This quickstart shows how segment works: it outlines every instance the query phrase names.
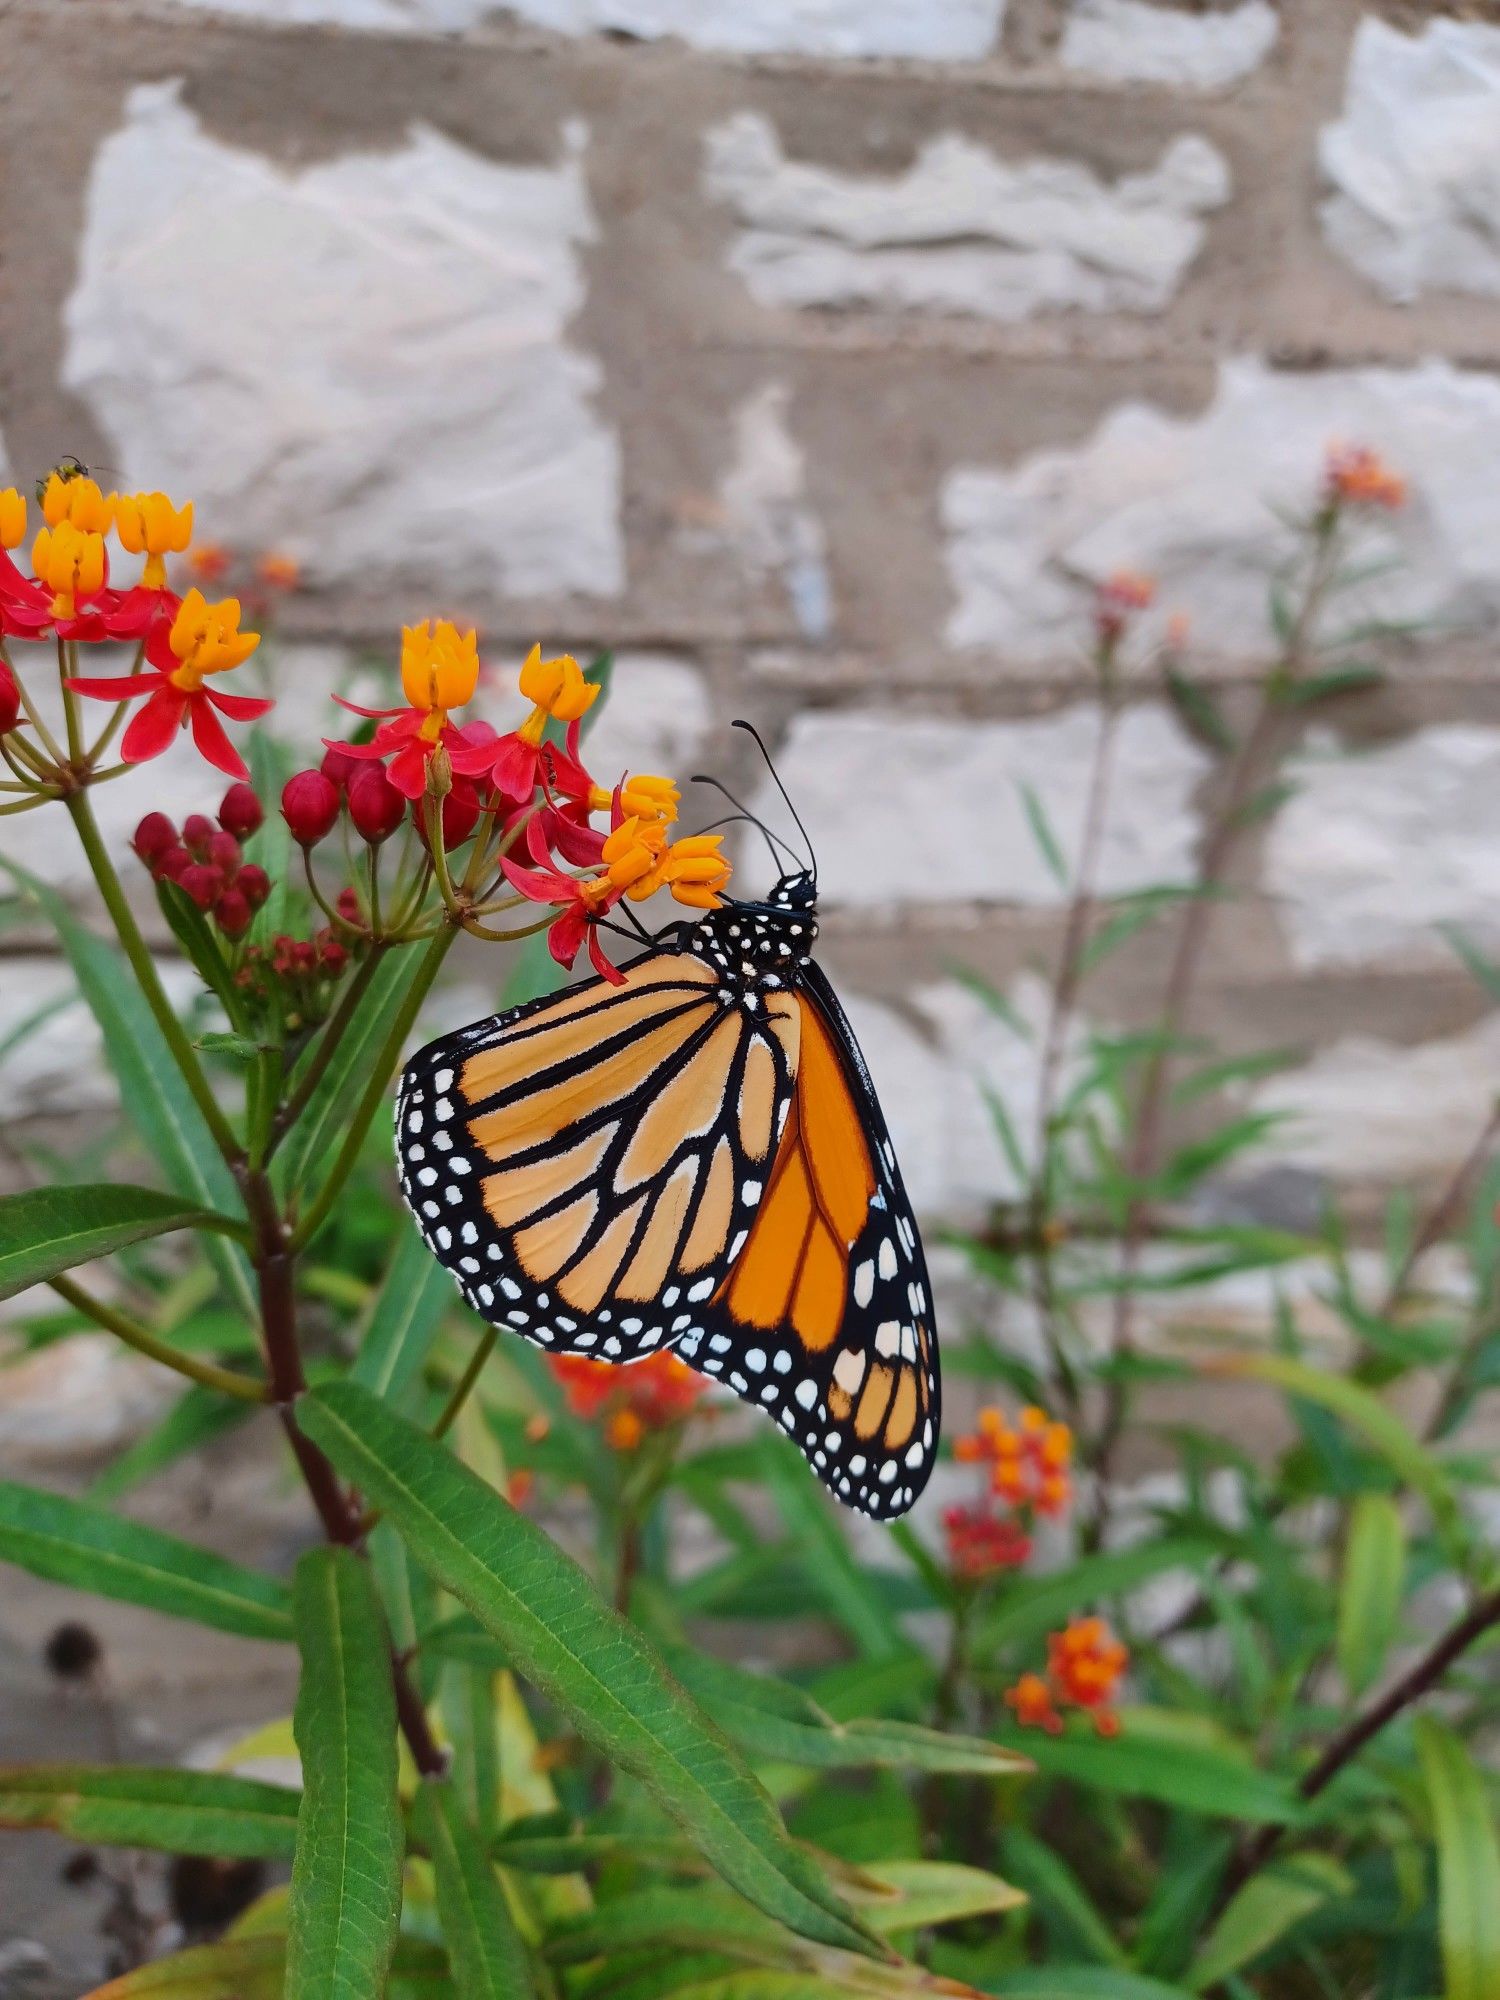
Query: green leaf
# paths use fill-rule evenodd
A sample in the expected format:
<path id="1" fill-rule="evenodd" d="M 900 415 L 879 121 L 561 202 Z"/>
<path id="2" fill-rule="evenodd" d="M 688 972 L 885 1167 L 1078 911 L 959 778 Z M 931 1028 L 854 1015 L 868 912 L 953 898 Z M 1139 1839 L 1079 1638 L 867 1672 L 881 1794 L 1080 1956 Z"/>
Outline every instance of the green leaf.
<path id="1" fill-rule="evenodd" d="M 291 1789 L 233 1776 L 184 1770 L 137 1767 L 35 1764 L 0 1767 L 0 1827 L 46 1828 L 84 1843 L 110 1844 L 229 1858 L 289 1859 L 294 1852 L 299 1794 Z"/>
<path id="2" fill-rule="evenodd" d="M 1351 1694 L 1362 1692 L 1379 1673 L 1396 1632 L 1402 1602 L 1406 1557 L 1406 1536 L 1400 1509 L 1388 1495 L 1364 1492 L 1353 1503 L 1339 1597 L 1336 1651 L 1339 1666 Z"/>
<path id="3" fill-rule="evenodd" d="M 1133 1714 L 1126 1714 L 1121 1736 L 1108 1738 L 1068 1735 L 1027 1740 L 1027 1749 L 1041 1774 L 1064 1778 L 1082 1786 L 1126 1797 L 1146 1798 L 1210 1816 L 1241 1819 L 1251 1823 L 1286 1824 L 1298 1819 L 1302 1809 L 1289 1783 L 1225 1753 L 1159 1734 L 1132 1735 Z"/>
<path id="4" fill-rule="evenodd" d="M 649 1888 L 602 1904 L 557 1926 L 547 1938 L 546 1955 L 553 1964 L 570 1965 L 629 1951 L 666 1949 L 673 1952 L 708 1951 L 770 1967 L 795 1968 L 806 1962 L 807 1946 L 739 1899 L 709 1885 L 687 1888 Z"/>
<path id="5" fill-rule="evenodd" d="M 1108 1967 L 1124 1967 L 1126 1955 L 1081 1882 L 1059 1854 L 1023 1826 L 1009 1827 L 1001 1837 L 1001 1857 L 1008 1874 L 1029 1897 L 1054 1944 L 1084 1955 Z"/>
<path id="6" fill-rule="evenodd" d="M 1433 1818 L 1438 1860 L 1439 1933 L 1445 1977 L 1445 2000 L 1492 2000 L 1500 1990 L 1500 1846 L 1480 1767 L 1460 1738 L 1435 1718 L 1423 1716 L 1414 1725 L 1422 1773 Z"/>
<path id="7" fill-rule="evenodd" d="M 293 1726 L 305 1776 L 290 1901 L 286 2000 L 372 2000 L 383 1993 L 398 1933 L 401 1908 L 403 1840 L 397 1785 L 396 1715 L 388 1639 L 369 1568 L 347 1549 L 318 1548 L 299 1559 L 294 1586 L 294 1619 L 303 1668 Z"/>
<path id="8" fill-rule="evenodd" d="M 1190 680 L 1178 669 L 1168 666 L 1165 675 L 1169 696 L 1188 730 L 1208 747 L 1222 754 L 1232 751 L 1236 745 L 1236 738 L 1215 697 L 1204 686 Z"/>
<path id="9" fill-rule="evenodd" d="M 1025 1893 L 984 1869 L 945 1861 L 895 1860 L 864 1865 L 862 1875 L 893 1893 L 859 1900 L 864 1913 L 874 1929 L 886 1936 L 1001 1913 L 1025 1904 Z"/>
<path id="10" fill-rule="evenodd" d="M 84 2000 L 282 2000 L 292 1992 L 286 1985 L 286 1942 L 281 1936 L 250 1935 L 192 1949 L 149 1963 L 91 1992 Z M 390 2000 L 447 2000 L 454 1990 L 446 1975 L 445 1959 L 437 1947 L 412 1939 L 402 1939 L 396 1953 L 395 1974 L 389 1989 Z"/>
<path id="11" fill-rule="evenodd" d="M 234 1229 L 234 1223 L 157 1190 L 104 1183 L 75 1187 L 36 1187 L 0 1198 L 0 1299 L 9 1298 L 27 1288 L 150 1237 L 185 1228 Z"/>
<path id="12" fill-rule="evenodd" d="M 372 975 L 369 986 L 312 1093 L 272 1162 L 273 1181 L 283 1197 L 303 1185 L 335 1142 L 342 1139 L 354 1101 L 369 1085 L 375 1060 L 424 962 L 424 951 L 408 945 L 390 952 Z"/>
<path id="13" fill-rule="evenodd" d="M 536 1990 L 526 1949 L 516 1929 L 505 1894 L 473 1826 L 466 1819 L 449 1783 L 427 1780 L 418 1793 L 414 1811 L 414 1827 L 433 1863 L 438 1907 L 459 2000 L 527 2000 Z"/>
<path id="14" fill-rule="evenodd" d="M 403 1225 L 362 1336 L 349 1377 L 385 1400 L 396 1403 L 422 1367 L 445 1311 L 460 1302 L 451 1276 L 428 1249 L 415 1228 Z"/>
<path id="15" fill-rule="evenodd" d="M 907 1645 L 872 1582 L 853 1557 L 829 1499 L 802 1457 L 777 1433 L 771 1433 L 760 1444 L 765 1482 L 790 1534 L 795 1538 L 801 1562 L 809 1582 L 867 1657 L 889 1658 L 905 1650 Z"/>
<path id="16" fill-rule="evenodd" d="M 1020 786 L 1024 812 L 1035 843 L 1049 872 L 1060 887 L 1067 888 L 1069 877 L 1068 866 L 1041 799 L 1034 787 L 1024 781 Z"/>
<path id="17" fill-rule="evenodd" d="M 1203 1372 L 1210 1375 L 1247 1376 L 1267 1382 L 1339 1416 L 1363 1436 L 1405 1484 L 1425 1498 L 1437 1527 L 1452 1548 L 1461 1548 L 1464 1539 L 1455 1500 L 1442 1469 L 1401 1421 L 1369 1390 L 1355 1380 L 1316 1369 L 1284 1355 L 1246 1355 L 1222 1358 L 1204 1366 Z"/>
<path id="18" fill-rule="evenodd" d="M 1030 1770 L 1029 1759 L 988 1741 L 873 1717 L 839 1723 L 799 1688 L 765 1675 L 754 1674 L 686 1647 L 668 1651 L 668 1663 L 679 1680 L 751 1755 L 810 1768 L 880 1767 L 1004 1777 Z"/>
<path id="19" fill-rule="evenodd" d="M 235 1183 L 122 954 L 83 927 L 60 896 L 39 880 L 0 857 L 0 864 L 43 911 L 65 950 L 82 993 L 99 1026 L 127 1118 L 155 1158 L 171 1187 L 196 1205 L 216 1213 L 240 1216 L 242 1209 Z M 203 1247 L 227 1294 L 252 1324 L 258 1324 L 257 1296 L 247 1261 L 238 1247 L 209 1236 Z"/>
<path id="20" fill-rule="evenodd" d="M 1295 1926 L 1333 1897 L 1349 1894 L 1353 1885 L 1347 1870 L 1329 1855 L 1305 1852 L 1274 1863 L 1248 1882 L 1230 1902 L 1191 1966 L 1187 1982 L 1192 1993 L 1203 1993 L 1271 1950 Z"/>
<path id="21" fill-rule="evenodd" d="M 238 1024 L 242 1021 L 241 996 L 235 989 L 223 952 L 203 913 L 178 884 L 165 878 L 156 881 L 157 900 L 167 924 L 182 946 L 186 956 L 207 986 L 219 1000 L 230 1022 Z"/>
<path id="22" fill-rule="evenodd" d="M 0 1482 L 0 1559 L 48 1579 L 250 1638 L 285 1641 L 292 1636 L 287 1590 L 280 1582 L 157 1530 L 83 1503 L 11 1482 Z"/>
<path id="23" fill-rule="evenodd" d="M 604 1604 L 591 1580 L 545 1533 L 424 1434 L 353 1383 L 318 1388 L 298 1404 L 303 1430 L 396 1526 L 416 1560 L 506 1646 L 513 1664 L 602 1753 L 645 1784 L 726 1879 L 775 1917 L 810 1936 L 867 1951 L 875 1948 L 868 1933 L 786 1833 L 770 1799 L 720 1732 L 680 1689 L 641 1634 Z"/>

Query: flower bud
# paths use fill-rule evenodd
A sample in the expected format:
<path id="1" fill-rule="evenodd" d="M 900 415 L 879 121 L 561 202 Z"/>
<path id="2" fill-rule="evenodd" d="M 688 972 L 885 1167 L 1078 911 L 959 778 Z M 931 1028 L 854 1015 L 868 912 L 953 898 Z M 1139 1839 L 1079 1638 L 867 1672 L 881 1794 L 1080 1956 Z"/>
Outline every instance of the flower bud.
<path id="1" fill-rule="evenodd" d="M 229 940 L 236 940 L 245 934 L 253 919 L 253 911 L 249 900 L 240 888 L 231 886 L 221 894 L 215 907 L 215 916 L 219 929 Z"/>
<path id="2" fill-rule="evenodd" d="M 147 814 L 138 825 L 132 843 L 135 853 L 154 872 L 159 872 L 158 864 L 167 853 L 178 845 L 177 831 L 171 820 L 163 813 L 158 811 Z"/>
<path id="3" fill-rule="evenodd" d="M 236 880 L 236 886 L 246 898 L 252 910 L 259 910 L 270 895 L 271 883 L 264 869 L 253 863 L 247 863 L 240 868 Z"/>
<path id="4" fill-rule="evenodd" d="M 155 864 L 153 872 L 158 879 L 179 881 L 184 872 L 193 865 L 193 859 L 186 847 L 178 842 L 160 855 Z"/>
<path id="5" fill-rule="evenodd" d="M 221 830 L 213 834 L 207 844 L 207 859 L 210 864 L 220 869 L 228 880 L 237 874 L 243 858 L 242 850 L 239 842 L 231 832 Z"/>
<path id="6" fill-rule="evenodd" d="M 336 900 L 335 907 L 341 919 L 352 926 L 359 926 L 363 920 L 358 892 L 351 886 L 347 886 L 339 892 Z"/>
<path id="7" fill-rule="evenodd" d="M 428 795 L 439 799 L 446 798 L 452 790 L 453 776 L 450 756 L 445 746 L 440 741 L 428 761 L 426 775 L 425 788 Z"/>
<path id="8" fill-rule="evenodd" d="M 242 840 L 254 834 L 262 824 L 264 816 L 261 802 L 252 787 L 245 783 L 236 783 L 227 790 L 219 810 L 219 821 L 222 829 Z"/>
<path id="9" fill-rule="evenodd" d="M 218 830 L 210 819 L 204 814 L 196 813 L 188 816 L 182 826 L 182 841 L 194 856 L 201 859 L 207 856 L 209 842 Z"/>
<path id="10" fill-rule="evenodd" d="M 478 792 L 472 784 L 461 777 L 453 781 L 452 787 L 441 800 L 441 821 L 444 849 L 453 852 L 471 837 L 480 818 L 482 805 Z M 423 842 L 427 844 L 428 807 L 425 800 L 417 800 L 413 807 L 413 817 Z"/>
<path id="11" fill-rule="evenodd" d="M 372 762 L 350 783 L 348 799 L 351 820 L 362 839 L 373 845 L 381 843 L 397 830 L 406 815 L 408 801 L 389 779 L 383 767 Z"/>
<path id="12" fill-rule="evenodd" d="M 330 937 L 319 944 L 319 964 L 324 973 L 332 977 L 337 977 L 342 973 L 348 962 L 348 953 L 345 947 L 335 939 Z"/>
<path id="13" fill-rule="evenodd" d="M 330 748 L 326 751 L 319 768 L 341 792 L 346 792 L 351 779 L 364 767 L 363 760 L 358 759 L 339 749 Z"/>
<path id="14" fill-rule="evenodd" d="M 21 709 L 20 690 L 15 678 L 8 668 L 0 663 L 0 736 L 15 728 Z"/>
<path id="15" fill-rule="evenodd" d="M 281 802 L 282 814 L 294 839 L 306 849 L 325 838 L 337 820 L 340 802 L 338 789 L 332 780 L 321 771 L 308 770 L 295 774 L 284 787 Z"/>
<path id="16" fill-rule="evenodd" d="M 224 888 L 224 879 L 219 869 L 200 863 L 191 863 L 178 878 L 178 883 L 200 910 L 211 910 Z"/>

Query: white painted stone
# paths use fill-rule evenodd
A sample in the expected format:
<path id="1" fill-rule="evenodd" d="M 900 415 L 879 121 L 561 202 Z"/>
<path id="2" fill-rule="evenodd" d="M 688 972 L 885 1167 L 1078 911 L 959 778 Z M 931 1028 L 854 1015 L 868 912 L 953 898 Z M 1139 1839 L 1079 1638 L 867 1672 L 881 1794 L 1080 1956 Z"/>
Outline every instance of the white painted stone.
<path id="1" fill-rule="evenodd" d="M 782 582 L 802 636 L 817 643 L 827 637 L 832 621 L 831 589 L 826 560 L 826 539 L 821 521 L 807 500 L 805 456 L 788 426 L 789 391 L 784 383 L 767 383 L 734 412 L 734 453 L 717 489 L 716 520 L 684 531 L 683 540 L 687 547 L 728 550 L 751 578 L 774 575 Z"/>
<path id="2" fill-rule="evenodd" d="M 1323 175 L 1333 190 L 1320 206 L 1324 231 L 1332 247 L 1391 299 L 1405 303 L 1432 289 L 1500 295 L 1500 26 L 1437 16 L 1413 36 L 1374 16 L 1365 17 L 1355 35 L 1342 116 L 1323 129 L 1318 150 Z"/>
<path id="3" fill-rule="evenodd" d="M 1034 788 L 1070 866 L 1076 854 L 1100 719 L 1093 705 L 1079 704 L 1038 719 L 976 723 L 889 712 L 806 712 L 794 718 L 777 764 L 819 851 L 821 895 L 831 905 L 870 907 L 969 901 L 1054 906 L 1067 899 L 1037 846 L 1025 813 L 1023 786 Z M 1113 758 L 1112 809 L 1100 851 L 1097 887 L 1108 895 L 1184 878 L 1191 868 L 1199 822 L 1192 800 L 1209 762 L 1160 704 L 1132 706 L 1120 720 Z M 778 827 L 786 811 L 766 786 L 756 809 Z M 922 810 L 906 814 L 900 805 L 919 794 Z"/>
<path id="4" fill-rule="evenodd" d="M 68 1463 L 105 1454 L 129 1443 L 163 1412 L 180 1387 L 173 1373 L 129 1351 L 111 1334 L 83 1333 L 23 1356 L 5 1355 L 0 1360 L 0 1455 L 8 1469 Z M 7 1304 L 8 1314 L 27 1308 L 49 1310 L 58 1303 L 49 1292 L 39 1291 Z"/>
<path id="5" fill-rule="evenodd" d="M 745 54 L 793 53 L 837 57 L 902 57 L 960 61 L 981 58 L 995 47 L 1006 0 L 829 0 L 736 0 L 734 5 L 708 6 L 701 0 L 187 0 L 189 4 L 275 23 L 324 22 L 348 29 L 422 33 L 460 33 L 493 16 L 508 15 L 572 37 L 611 31 L 650 41 L 673 35 L 698 48 Z"/>
<path id="6" fill-rule="evenodd" d="M 1264 859 L 1263 884 L 1276 903 L 1293 957 L 1302 968 L 1399 960 L 1453 964 L 1453 955 L 1437 928 L 1445 922 L 1458 925 L 1482 944 L 1500 946 L 1500 728 L 1457 724 L 1430 727 L 1376 749 L 1342 751 L 1322 738 L 1292 769 L 1299 788 L 1270 825 Z"/>
<path id="7" fill-rule="evenodd" d="M 1255 358 L 1224 363 L 1214 396 L 1201 413 L 1179 418 L 1139 402 L 1119 406 L 1079 445 L 1032 455 L 1007 468 L 958 468 L 941 494 L 947 562 L 956 597 L 946 634 L 953 646 L 993 648 L 1024 659 L 1055 657 L 1086 644 L 1093 589 L 1116 569 L 1141 569 L 1159 579 L 1158 619 L 1177 609 L 1190 614 L 1197 643 L 1224 656 L 1259 656 L 1266 647 L 1268 580 L 1291 552 L 1291 538 L 1270 509 L 1310 506 L 1330 443 L 1370 444 L 1410 479 L 1410 504 L 1366 530 L 1371 551 L 1393 553 L 1399 566 L 1340 601 L 1351 619 L 1364 613 L 1475 626 L 1500 615 L 1500 380 L 1433 360 L 1416 367 L 1278 373 Z"/>
<path id="8" fill-rule="evenodd" d="M 672 656 L 624 651 L 617 655 L 609 695 L 584 743 L 584 760 L 603 783 L 613 783 L 624 771 L 649 771 L 674 777 L 683 788 L 709 735 L 710 709 L 704 683 L 695 668 Z"/>
<path id="9" fill-rule="evenodd" d="M 600 368 L 563 338 L 585 295 L 579 250 L 597 234 L 584 176 L 582 127 L 569 127 L 553 165 L 499 165 L 418 124 L 387 152 L 353 153 L 294 170 L 210 136 L 170 82 L 132 88 L 123 125 L 100 145 L 90 177 L 77 284 L 67 303 L 63 382 L 87 400 L 105 429 L 122 479 L 196 498 L 202 528 L 242 548 L 281 547 L 300 557 L 313 582 L 423 585 L 423 604 L 491 593 L 616 595 L 624 583 L 618 443 L 593 406 Z"/>
<path id="10" fill-rule="evenodd" d="M 1158 312 L 1170 301 L 1204 240 L 1204 216 L 1229 199 L 1228 163 L 1203 137 L 1174 139 L 1154 168 L 1108 183 L 1079 161 L 1046 158 L 1009 161 L 967 137 L 952 132 L 929 140 L 906 172 L 891 176 L 853 174 L 786 157 L 775 127 L 758 112 L 741 111 L 707 133 L 706 188 L 730 208 L 741 226 L 728 260 L 760 304 L 773 307 L 876 308 L 1019 321 L 1049 310 Z"/>
<path id="11" fill-rule="evenodd" d="M 1398 1183 L 1436 1177 L 1453 1168 L 1471 1147 L 1500 1078 L 1500 1015 L 1491 1015 L 1466 1032 L 1414 1046 L 1400 1046 L 1369 1036 L 1345 1036 L 1318 1052 L 1307 1065 L 1261 1083 L 1251 1097 L 1254 1110 L 1285 1114 L 1285 1120 L 1268 1136 L 1261 1153 L 1347 1181 Z"/>
<path id="12" fill-rule="evenodd" d="M 1255 71 L 1278 40 L 1279 18 L 1268 0 L 1241 0 L 1241 4 L 1217 11 L 1188 11 L 1178 7 L 1150 4 L 1150 0 L 1075 0 L 1064 30 L 1058 58 L 1065 67 L 1110 80 L 1199 89 L 1220 89 Z"/>

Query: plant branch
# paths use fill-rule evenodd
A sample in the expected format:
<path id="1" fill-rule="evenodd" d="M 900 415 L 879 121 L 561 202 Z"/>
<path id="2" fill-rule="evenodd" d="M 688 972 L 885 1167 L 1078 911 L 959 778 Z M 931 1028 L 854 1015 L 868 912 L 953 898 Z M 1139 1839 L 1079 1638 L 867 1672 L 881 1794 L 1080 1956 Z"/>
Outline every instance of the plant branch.
<path id="1" fill-rule="evenodd" d="M 74 1307 L 136 1351 L 205 1387 L 246 1402 L 263 1404 L 270 1400 L 269 1386 L 237 1372 L 224 1369 L 178 1349 L 165 1342 L 129 1314 L 95 1297 L 66 1275 L 49 1280 L 52 1289 Z"/>
<path id="2" fill-rule="evenodd" d="M 1307 1802 L 1317 1797 L 1362 1750 L 1397 1717 L 1437 1687 L 1448 1668 L 1489 1630 L 1500 1624 L 1500 1589 L 1483 1596 L 1380 1697 L 1336 1734 L 1298 1784 L 1298 1796 Z M 1239 1890 L 1273 1855 L 1287 1829 L 1268 1824 L 1243 1847 L 1228 1871 L 1222 1892 L 1225 1900 Z"/>
<path id="3" fill-rule="evenodd" d="M 435 1441 L 442 1439 L 456 1420 L 475 1385 L 498 1340 L 498 1327 L 491 1325 L 476 1345 L 474 1352 L 440 1415 L 432 1428 L 431 1435 Z"/>

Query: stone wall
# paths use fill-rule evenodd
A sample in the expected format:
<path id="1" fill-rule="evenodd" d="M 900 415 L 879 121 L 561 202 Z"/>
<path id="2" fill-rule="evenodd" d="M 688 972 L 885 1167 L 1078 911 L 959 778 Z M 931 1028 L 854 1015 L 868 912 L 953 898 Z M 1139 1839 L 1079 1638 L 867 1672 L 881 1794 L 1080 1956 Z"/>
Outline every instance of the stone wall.
<path id="1" fill-rule="evenodd" d="M 0 434 L 17 478 L 71 451 L 125 483 L 196 498 L 201 533 L 242 550 L 288 550 L 306 572 L 277 637 L 274 685 L 304 742 L 327 726 L 319 702 L 407 617 L 436 609 L 477 620 L 506 672 L 531 640 L 621 654 L 606 755 L 754 780 L 728 719 L 749 714 L 771 732 L 818 843 L 829 916 L 825 951 L 869 1047 L 919 1206 L 952 1212 L 1009 1184 L 974 1077 L 1027 1094 L 1031 1060 L 951 971 L 975 966 L 1035 1014 L 1061 896 L 1028 836 L 1019 786 L 1031 782 L 1073 842 L 1095 725 L 1084 666 L 1092 585 L 1123 564 L 1157 576 L 1160 612 L 1191 616 L 1195 665 L 1237 695 L 1266 649 L 1265 578 L 1285 539 L 1271 507 L 1305 504 L 1330 440 L 1371 444 L 1410 477 L 1411 503 L 1387 531 L 1401 566 L 1370 586 L 1370 607 L 1420 625 L 1387 686 L 1341 704 L 1301 746 L 1298 791 L 1248 857 L 1245 902 L 1221 924 L 1204 1018 L 1235 1047 L 1290 1042 L 1308 1055 L 1265 1099 L 1314 1111 L 1266 1154 L 1364 1185 L 1435 1174 L 1466 1148 L 1498 1073 L 1500 1027 L 1438 933 L 1447 921 L 1500 948 L 1500 374 L 1500 28 L 1491 9 L 1365 8 L 1345 0 L 593 0 L 14 1 L 0 20 L 0 117 L 11 148 L 0 194 Z M 1104 885 L 1128 889 L 1182 874 L 1201 835 L 1208 761 L 1142 674 L 1123 733 Z M 63 1109 L 91 1093 L 65 1013 L 18 1063 L 26 1110 Z M 1114 963 L 1089 1003 L 1100 1019 L 1143 1014 L 1160 980 L 1160 938 L 1148 937 Z M 35 954 L 0 963 L 0 1029 L 67 982 Z M 3 851 L 62 869 L 40 817 L 6 823 Z M 169 761 L 149 802 L 204 804 L 200 771 Z M 473 954 L 448 1008 L 481 1010 L 492 976 Z M 141 789 L 111 787 L 106 805 L 121 832 L 143 807 Z"/>

